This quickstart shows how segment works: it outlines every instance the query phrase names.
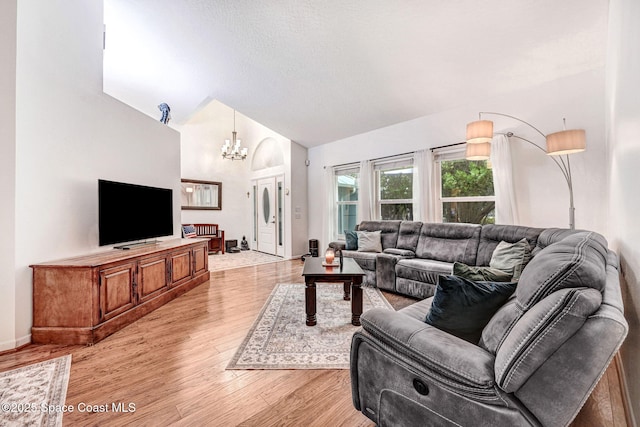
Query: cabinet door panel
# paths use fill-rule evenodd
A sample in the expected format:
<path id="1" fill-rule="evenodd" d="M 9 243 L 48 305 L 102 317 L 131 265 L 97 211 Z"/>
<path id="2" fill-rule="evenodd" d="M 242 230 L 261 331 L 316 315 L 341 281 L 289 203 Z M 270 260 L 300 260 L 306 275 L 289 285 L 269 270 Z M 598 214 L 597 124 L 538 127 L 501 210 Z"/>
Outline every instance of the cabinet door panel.
<path id="1" fill-rule="evenodd" d="M 206 247 L 204 246 L 198 248 L 194 248 L 193 252 L 194 262 L 194 274 L 198 274 L 203 271 L 208 269 L 208 252 Z"/>
<path id="2" fill-rule="evenodd" d="M 173 254 L 171 257 L 171 284 L 173 285 L 177 284 L 182 281 L 191 278 L 191 258 L 192 254 L 191 250 Z"/>
<path id="3" fill-rule="evenodd" d="M 138 290 L 139 301 L 142 302 L 162 292 L 162 290 L 167 288 L 168 283 L 167 282 L 168 278 L 167 269 L 167 262 L 165 257 L 157 258 L 142 259 L 139 265 Z"/>
<path id="4" fill-rule="evenodd" d="M 135 263 L 130 263 L 100 271 L 100 303 L 102 316 L 102 320 L 107 320 L 131 308 L 135 305 L 135 288 L 134 284 L 135 268 Z"/>

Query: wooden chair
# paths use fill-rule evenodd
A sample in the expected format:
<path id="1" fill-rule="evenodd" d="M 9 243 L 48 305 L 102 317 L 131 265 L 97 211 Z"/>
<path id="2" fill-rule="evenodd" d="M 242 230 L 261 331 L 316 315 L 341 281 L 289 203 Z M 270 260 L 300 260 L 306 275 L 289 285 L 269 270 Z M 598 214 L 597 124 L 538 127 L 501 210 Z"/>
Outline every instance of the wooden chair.
<path id="1" fill-rule="evenodd" d="M 209 253 L 220 252 L 225 253 L 225 249 L 224 230 L 220 230 L 218 224 L 182 224 L 183 233 L 183 237 L 187 238 L 192 237 L 196 237 L 209 238 L 208 249 Z M 195 228 L 195 235 L 193 232 Z"/>

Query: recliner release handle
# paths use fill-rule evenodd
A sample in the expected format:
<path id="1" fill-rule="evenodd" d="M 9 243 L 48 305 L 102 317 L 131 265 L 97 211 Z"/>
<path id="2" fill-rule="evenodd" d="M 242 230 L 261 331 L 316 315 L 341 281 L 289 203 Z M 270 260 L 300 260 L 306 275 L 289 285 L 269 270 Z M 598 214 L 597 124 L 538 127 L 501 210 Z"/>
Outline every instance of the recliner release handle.
<path id="1" fill-rule="evenodd" d="M 419 394 L 427 396 L 429 392 L 428 386 L 423 382 L 419 379 L 415 378 L 414 380 L 413 378 L 413 385 L 415 389 Z"/>

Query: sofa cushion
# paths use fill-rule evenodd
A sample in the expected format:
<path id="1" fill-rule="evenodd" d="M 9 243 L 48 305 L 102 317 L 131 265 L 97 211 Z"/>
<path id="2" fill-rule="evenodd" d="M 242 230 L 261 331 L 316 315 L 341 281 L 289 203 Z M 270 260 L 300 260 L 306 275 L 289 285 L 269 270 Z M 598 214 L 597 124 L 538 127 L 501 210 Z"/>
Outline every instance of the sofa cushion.
<path id="1" fill-rule="evenodd" d="M 502 241 L 514 243 L 525 237 L 532 251 L 537 245 L 539 241 L 539 237 L 545 229 L 527 227 L 512 225 L 500 225 L 488 224 L 482 226 L 475 265 L 480 266 L 488 266 L 494 251 L 498 244 Z"/>
<path id="2" fill-rule="evenodd" d="M 429 223 L 424 223 L 420 231 L 420 235 L 416 250 L 416 257 L 452 263 L 457 261 L 470 265 L 475 265 L 477 251 L 481 227 L 480 225 L 448 223 L 441 224 Z"/>
<path id="3" fill-rule="evenodd" d="M 593 288 L 601 292 L 606 282 L 606 265 L 608 257 L 608 251 L 606 241 L 601 235 L 593 232 L 576 232 L 569 234 L 561 234 L 567 236 L 563 240 L 553 243 L 541 250 L 531 261 L 524 270 L 520 278 L 515 294 L 515 298 L 498 311 L 483 331 L 481 346 L 491 352 L 496 353 L 500 348 L 520 318 L 524 316 L 528 310 L 548 296 L 559 290 L 567 288 Z"/>
<path id="4" fill-rule="evenodd" d="M 366 231 L 357 231 L 358 240 L 357 245 L 357 250 L 360 252 L 382 252 L 381 235 L 381 231 L 374 231 L 370 232 Z"/>
<path id="5" fill-rule="evenodd" d="M 383 250 L 392 247 L 396 247 L 401 220 L 381 220 L 379 221 L 362 221 L 357 228 L 358 231 L 381 231 L 381 241 Z"/>
<path id="6" fill-rule="evenodd" d="M 411 258 L 415 257 L 415 252 L 406 249 L 388 248 L 383 251 L 383 253 L 391 255 L 393 255 L 405 258 Z"/>
<path id="7" fill-rule="evenodd" d="M 440 276 L 433 299 L 431 307 L 426 317 L 426 322 L 440 329 L 473 343 L 478 343 L 482 330 L 494 314 L 504 303 L 515 290 L 516 283 L 473 281 L 457 276 Z"/>
<path id="8" fill-rule="evenodd" d="M 397 249 L 409 250 L 415 252 L 420 234 L 420 231 L 422 227 L 422 223 L 415 221 L 403 221 L 400 225 L 398 238 L 396 246 Z"/>
<path id="9" fill-rule="evenodd" d="M 512 281 L 518 281 L 522 271 L 531 258 L 530 248 L 526 238 L 520 239 L 520 241 L 513 243 L 503 241 L 498 244 L 493 253 L 489 265 L 491 267 L 505 272 L 512 275 Z"/>
<path id="10" fill-rule="evenodd" d="M 473 266 L 469 266 L 465 264 L 456 262 L 453 266 L 453 275 L 476 281 L 506 282 L 512 281 L 512 274 L 506 272 L 502 270 L 490 267 Z"/>
<path id="11" fill-rule="evenodd" d="M 582 287 L 594 288 L 600 292 L 604 289 L 606 277 L 606 267 L 608 252 L 607 243 L 604 237 L 594 232 L 579 232 L 571 235 L 558 242 L 548 246 L 536 255 L 522 273 L 516 294 L 519 305 L 525 311 L 552 293 L 560 289 Z"/>
<path id="12" fill-rule="evenodd" d="M 345 249 L 348 250 L 357 250 L 358 248 L 358 239 L 357 232 L 355 231 L 350 231 L 346 230 L 344 231 L 345 237 Z"/>
<path id="13" fill-rule="evenodd" d="M 427 259 L 410 258 L 399 260 L 396 265 L 396 277 L 408 279 L 419 282 L 434 284 L 435 286 L 440 275 L 451 275 L 453 266 L 451 263 Z"/>
<path id="14" fill-rule="evenodd" d="M 583 288 L 561 289 L 546 297 L 534 306 L 520 318 L 502 344 L 496 354 L 495 371 L 497 383 L 506 393 L 516 392 L 525 381 L 568 339 L 581 328 L 587 318 L 599 308 L 602 298 L 601 293 L 595 289 Z M 563 377 L 563 373 L 558 371 L 557 376 Z M 576 355 L 576 364 L 579 359 Z"/>

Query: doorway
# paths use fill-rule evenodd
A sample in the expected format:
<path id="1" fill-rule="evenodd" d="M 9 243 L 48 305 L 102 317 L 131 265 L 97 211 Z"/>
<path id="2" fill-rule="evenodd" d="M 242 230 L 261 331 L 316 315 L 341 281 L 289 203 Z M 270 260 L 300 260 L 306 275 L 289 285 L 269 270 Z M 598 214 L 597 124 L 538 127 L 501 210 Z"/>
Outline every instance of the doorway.
<path id="1" fill-rule="evenodd" d="M 275 187 L 273 178 L 268 179 L 262 179 L 258 181 L 258 222 L 258 250 L 265 253 L 276 254 L 276 220 L 275 197 Z"/>

